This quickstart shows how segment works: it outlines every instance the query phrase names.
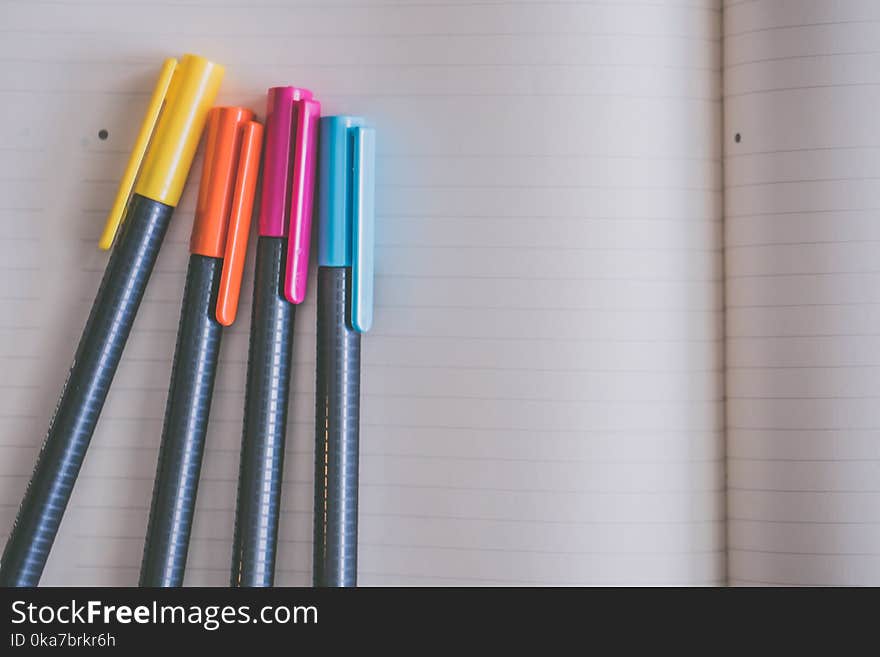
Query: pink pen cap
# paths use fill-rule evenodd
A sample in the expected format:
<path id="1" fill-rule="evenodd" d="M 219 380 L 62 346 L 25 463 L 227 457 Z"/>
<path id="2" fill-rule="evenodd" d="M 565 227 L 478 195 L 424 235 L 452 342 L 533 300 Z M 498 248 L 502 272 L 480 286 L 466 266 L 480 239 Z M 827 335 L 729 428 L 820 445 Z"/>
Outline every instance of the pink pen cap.
<path id="1" fill-rule="evenodd" d="M 320 114 L 320 104 L 314 100 L 309 90 L 290 86 L 269 88 L 267 105 L 262 193 L 259 218 L 259 235 L 288 238 L 287 261 L 283 288 L 286 298 L 296 305 L 304 300 L 307 283 L 316 157 L 317 126 Z"/>

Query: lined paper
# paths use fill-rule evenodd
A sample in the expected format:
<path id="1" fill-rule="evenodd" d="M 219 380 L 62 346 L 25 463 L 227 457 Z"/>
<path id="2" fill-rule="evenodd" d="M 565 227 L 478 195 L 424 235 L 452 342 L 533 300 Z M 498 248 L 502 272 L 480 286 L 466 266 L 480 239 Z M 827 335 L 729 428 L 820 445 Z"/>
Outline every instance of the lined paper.
<path id="1" fill-rule="evenodd" d="M 116 2 L 6 1 L 0 41 L 0 367 L 5 373 L 0 404 L 0 530 L 6 538 L 107 259 L 95 245 L 160 63 L 168 55 L 196 51 L 228 66 L 220 102 L 263 108 L 266 87 L 289 82 L 314 89 L 328 113 L 363 113 L 378 129 L 376 328 L 364 339 L 359 581 L 363 584 L 717 584 L 725 581 L 721 212 L 720 3 L 715 0 L 584 2 L 203 2 L 161 5 L 134 0 Z M 177 324 L 198 175 L 193 174 L 166 241 L 43 579 L 43 584 L 130 585 L 137 581 Z M 249 320 L 250 261 L 237 325 L 225 333 L 185 583 L 223 586 L 228 582 Z M 277 584 L 310 584 L 315 323 L 314 288 L 298 317 Z"/>
<path id="2" fill-rule="evenodd" d="M 870 0 L 835 1 L 769 1 L 725 3 L 725 148 L 729 542 L 729 575 L 732 584 L 880 585 L 880 346 L 880 269 L 876 253 L 880 242 L 880 146 L 876 110 L 880 103 L 880 6 Z"/>

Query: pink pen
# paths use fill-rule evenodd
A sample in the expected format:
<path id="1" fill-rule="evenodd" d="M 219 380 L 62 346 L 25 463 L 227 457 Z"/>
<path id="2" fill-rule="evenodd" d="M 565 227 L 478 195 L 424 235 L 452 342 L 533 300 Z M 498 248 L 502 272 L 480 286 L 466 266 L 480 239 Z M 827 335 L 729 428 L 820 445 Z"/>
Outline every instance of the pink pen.
<path id="1" fill-rule="evenodd" d="M 317 131 L 321 106 L 308 90 L 295 87 L 274 87 L 269 90 L 266 116 L 262 192 L 260 208 L 243 433 L 234 538 L 231 582 L 233 586 L 273 586 L 289 396 L 295 308 L 304 300 L 307 284 L 315 175 Z"/>

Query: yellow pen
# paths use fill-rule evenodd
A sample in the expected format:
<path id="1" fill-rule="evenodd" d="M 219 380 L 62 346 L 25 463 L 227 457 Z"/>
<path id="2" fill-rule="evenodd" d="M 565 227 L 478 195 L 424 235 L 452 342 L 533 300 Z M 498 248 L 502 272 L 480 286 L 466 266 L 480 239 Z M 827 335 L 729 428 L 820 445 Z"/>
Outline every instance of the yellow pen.
<path id="1" fill-rule="evenodd" d="M 222 67 L 196 55 L 184 55 L 180 62 L 170 58 L 164 65 L 98 246 L 106 251 L 116 241 L 33 473 L 0 562 L 0 586 L 34 586 L 38 584 L 142 298 L 175 206 L 179 201 L 210 108 L 214 102 L 224 72 Z"/>

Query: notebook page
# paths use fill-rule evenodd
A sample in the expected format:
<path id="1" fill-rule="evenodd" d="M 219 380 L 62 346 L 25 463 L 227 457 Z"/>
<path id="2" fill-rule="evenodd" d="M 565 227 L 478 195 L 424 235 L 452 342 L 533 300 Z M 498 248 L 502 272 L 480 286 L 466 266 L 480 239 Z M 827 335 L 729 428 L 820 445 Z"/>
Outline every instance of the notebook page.
<path id="1" fill-rule="evenodd" d="M 363 342 L 359 583 L 365 584 L 588 584 L 721 583 L 725 578 L 721 289 L 720 4 L 714 0 L 587 2 L 226 2 L 161 5 L 145 2 L 35 2 L 7 2 L 0 46 L 0 153 L 3 370 L 0 532 L 10 526 L 107 259 L 95 245 L 162 57 L 192 50 L 227 65 L 219 103 L 250 105 L 262 113 L 267 86 L 290 82 L 316 89 L 326 113 L 361 113 L 378 128 L 376 322 Z M 43 579 L 46 584 L 132 584 L 137 581 L 179 311 L 197 181 L 194 174 L 171 227 Z M 185 583 L 223 586 L 228 582 L 250 310 L 252 253 L 237 324 L 225 333 Z M 294 377 L 277 584 L 310 584 L 314 390 L 314 287 L 297 315 Z"/>
<path id="2" fill-rule="evenodd" d="M 733 584 L 878 585 L 880 581 L 880 408 L 877 402 L 880 379 L 880 223 L 880 145 L 876 110 L 880 103 L 880 4 L 869 0 L 830 3 L 810 0 L 795 2 L 728 2 L 725 7 L 725 150 L 728 404 L 729 572 Z"/>

